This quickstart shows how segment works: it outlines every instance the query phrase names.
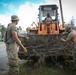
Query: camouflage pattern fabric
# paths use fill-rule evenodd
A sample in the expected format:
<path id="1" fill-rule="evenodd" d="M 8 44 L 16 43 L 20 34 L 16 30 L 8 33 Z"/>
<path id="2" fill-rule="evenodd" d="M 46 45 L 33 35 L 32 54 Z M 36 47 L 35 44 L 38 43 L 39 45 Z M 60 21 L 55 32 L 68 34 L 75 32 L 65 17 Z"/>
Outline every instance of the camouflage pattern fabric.
<path id="1" fill-rule="evenodd" d="M 13 43 L 6 44 L 6 47 L 7 55 L 9 63 L 9 73 L 8 71 L 9 75 L 19 75 L 19 71 L 18 60 L 17 47 L 16 43 L 15 42 Z"/>
<path id="2" fill-rule="evenodd" d="M 74 47 L 72 55 L 73 55 L 73 60 L 76 61 L 76 43 L 74 43 Z"/>

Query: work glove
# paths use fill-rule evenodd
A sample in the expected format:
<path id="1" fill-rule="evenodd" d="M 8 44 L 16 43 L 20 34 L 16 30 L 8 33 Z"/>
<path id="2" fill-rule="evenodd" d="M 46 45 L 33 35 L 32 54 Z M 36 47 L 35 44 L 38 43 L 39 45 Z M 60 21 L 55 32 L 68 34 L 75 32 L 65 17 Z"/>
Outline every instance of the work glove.
<path id="1" fill-rule="evenodd" d="M 24 37 L 25 39 L 29 39 L 29 37 Z"/>
<path id="2" fill-rule="evenodd" d="M 27 48 L 26 50 L 25 46 L 23 50 L 26 55 L 27 52 Z"/>
<path id="3" fill-rule="evenodd" d="M 62 37 L 60 40 L 64 42 L 65 41 Z"/>

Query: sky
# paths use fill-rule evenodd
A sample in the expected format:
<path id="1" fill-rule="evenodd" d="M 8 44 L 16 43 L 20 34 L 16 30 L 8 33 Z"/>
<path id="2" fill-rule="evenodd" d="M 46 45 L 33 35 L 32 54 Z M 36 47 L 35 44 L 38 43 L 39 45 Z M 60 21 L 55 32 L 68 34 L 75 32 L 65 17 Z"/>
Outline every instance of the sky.
<path id="1" fill-rule="evenodd" d="M 37 24 L 38 20 L 37 16 L 38 18 L 38 12 L 39 14 L 38 9 L 39 5 L 48 4 L 57 4 L 59 8 L 59 0 L 0 0 L 0 23 L 6 26 L 7 26 L 7 24 L 11 22 L 10 19 L 11 21 L 11 16 L 14 15 L 19 15 L 17 16 L 21 19 L 20 20 L 17 26 L 21 26 L 23 30 L 26 30 L 26 28 L 31 26 L 31 25 L 34 20 Z M 69 22 L 74 15 L 75 20 L 76 18 L 76 9 L 75 11 L 76 7 L 75 9 L 76 4 L 76 0 L 62 0 L 63 12 L 64 20 L 65 22 Z M 59 13 L 60 15 L 60 11 L 59 9 Z"/>

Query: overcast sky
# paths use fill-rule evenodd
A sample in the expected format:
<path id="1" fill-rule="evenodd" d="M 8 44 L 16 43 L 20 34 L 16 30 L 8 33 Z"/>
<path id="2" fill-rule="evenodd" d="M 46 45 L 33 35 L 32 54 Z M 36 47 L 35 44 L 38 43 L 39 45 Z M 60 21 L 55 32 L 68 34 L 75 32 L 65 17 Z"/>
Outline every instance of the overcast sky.
<path id="1" fill-rule="evenodd" d="M 26 28 L 31 26 L 31 24 L 33 21 L 37 22 L 38 13 L 38 9 L 39 5 L 46 4 L 57 4 L 59 8 L 59 0 L 0 0 L 0 23 L 5 25 L 6 27 L 7 25 L 10 21 L 11 19 L 10 20 L 11 15 L 15 15 L 14 14 L 19 16 L 20 20 L 18 24 L 18 26 L 20 26 L 24 29 L 22 30 L 26 30 Z M 62 0 L 63 9 L 64 21 L 66 22 L 71 21 L 69 20 L 73 17 L 71 16 L 76 16 L 76 9 L 75 11 L 76 7 L 75 8 L 76 4 L 76 0 Z"/>

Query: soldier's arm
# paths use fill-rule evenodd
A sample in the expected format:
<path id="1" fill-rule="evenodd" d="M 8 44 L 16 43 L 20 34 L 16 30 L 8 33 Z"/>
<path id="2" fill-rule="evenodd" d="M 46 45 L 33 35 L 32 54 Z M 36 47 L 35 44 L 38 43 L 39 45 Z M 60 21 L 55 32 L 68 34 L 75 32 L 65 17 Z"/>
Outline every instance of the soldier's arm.
<path id="1" fill-rule="evenodd" d="M 18 34 L 19 39 L 20 38 L 24 38 L 24 36 Z"/>
<path id="2" fill-rule="evenodd" d="M 66 39 L 66 40 L 62 38 L 61 39 L 62 41 L 67 43 L 71 41 L 72 37 L 72 35 L 73 34 L 69 33 Z"/>
<path id="3" fill-rule="evenodd" d="M 29 39 L 29 37 L 23 36 L 19 34 L 18 33 L 18 37 L 21 38 Z"/>
<path id="4" fill-rule="evenodd" d="M 67 43 L 71 41 L 67 39 L 63 41 Z"/>
<path id="5" fill-rule="evenodd" d="M 67 42 L 71 41 L 67 39 L 66 40 L 62 38 L 60 40 L 67 43 Z"/>
<path id="6" fill-rule="evenodd" d="M 20 41 L 18 37 L 18 35 L 16 31 L 12 31 L 12 35 L 17 44 L 23 49 L 25 48 Z"/>

